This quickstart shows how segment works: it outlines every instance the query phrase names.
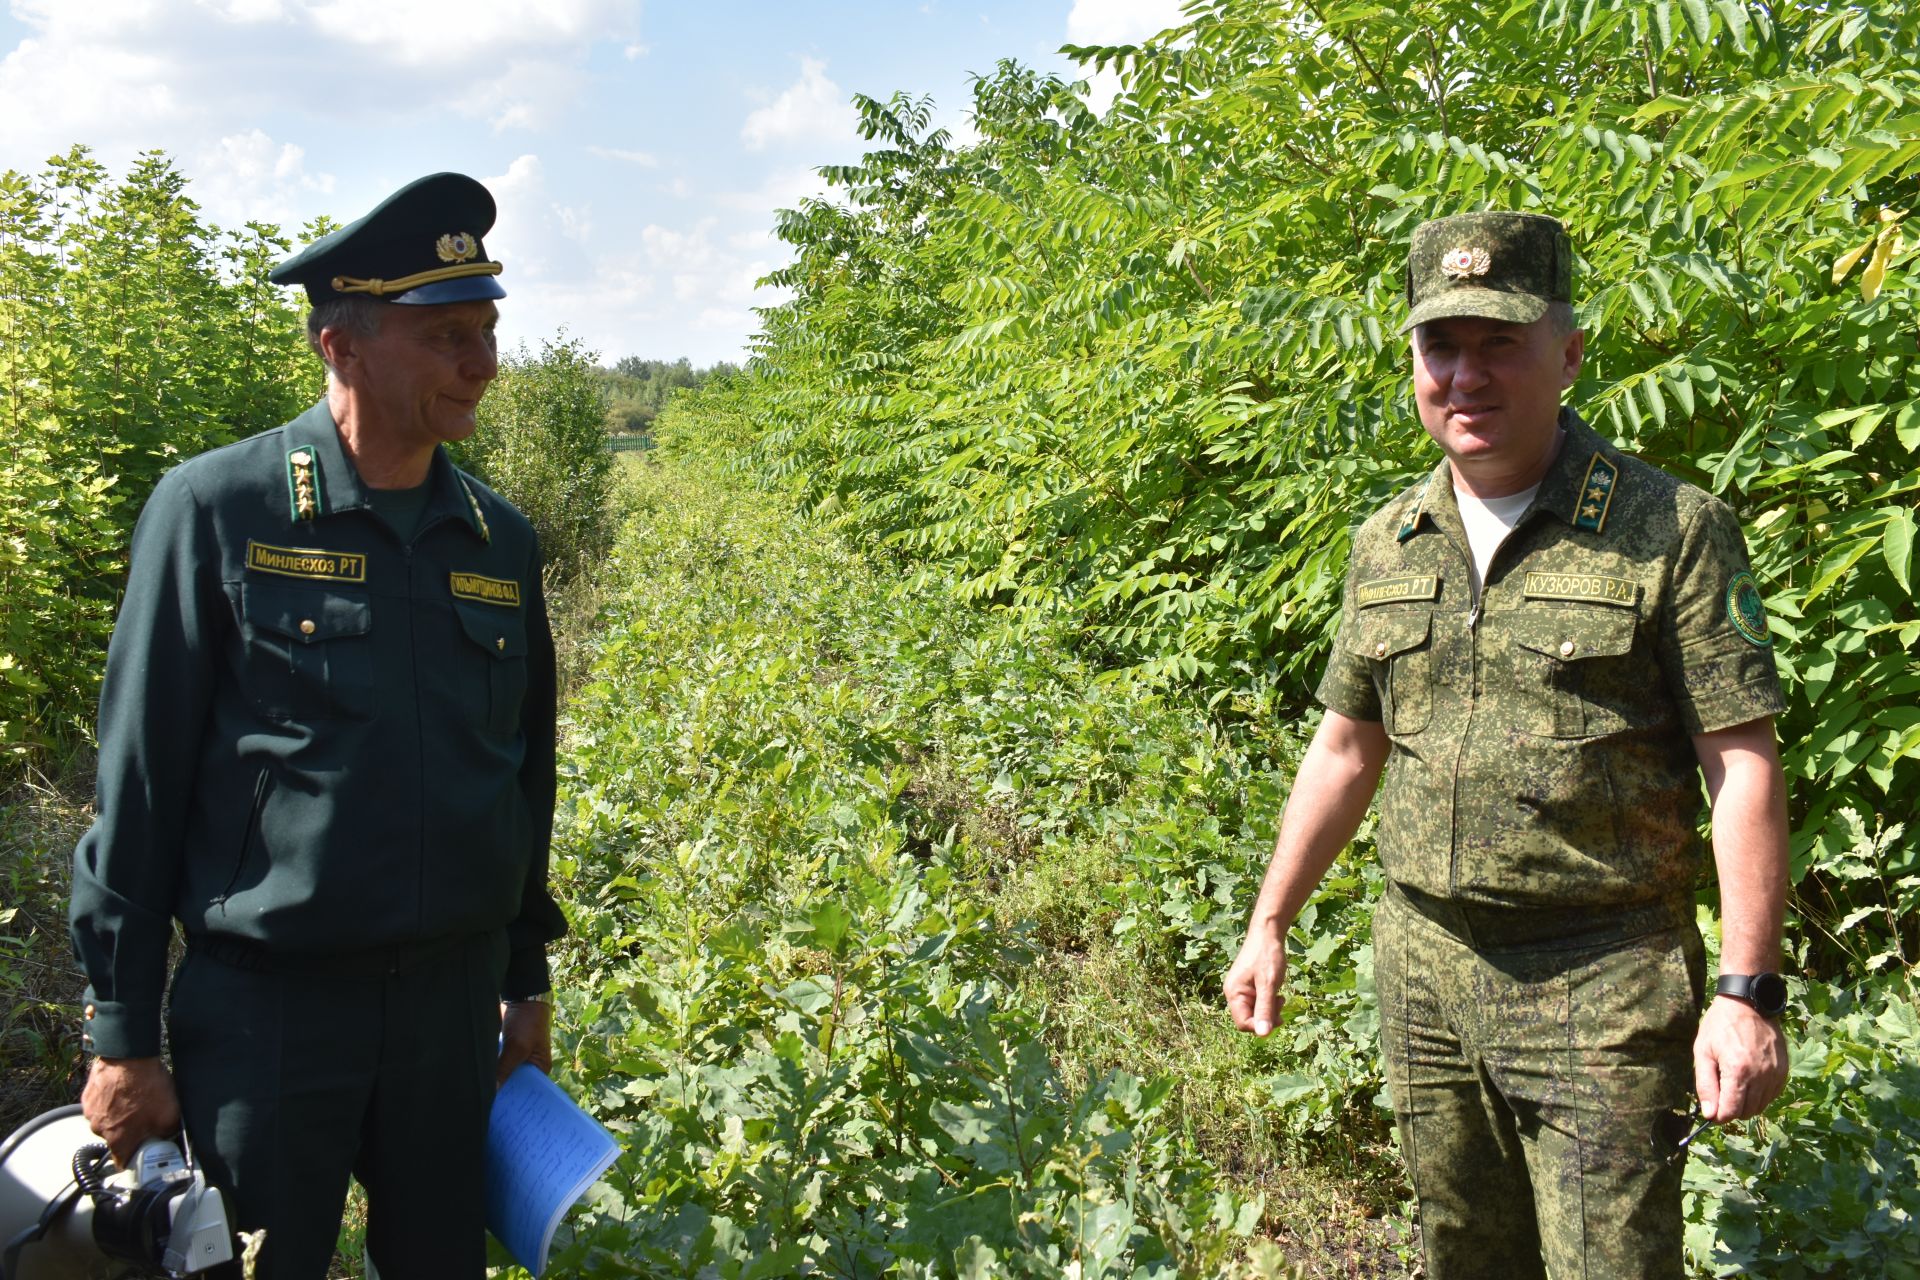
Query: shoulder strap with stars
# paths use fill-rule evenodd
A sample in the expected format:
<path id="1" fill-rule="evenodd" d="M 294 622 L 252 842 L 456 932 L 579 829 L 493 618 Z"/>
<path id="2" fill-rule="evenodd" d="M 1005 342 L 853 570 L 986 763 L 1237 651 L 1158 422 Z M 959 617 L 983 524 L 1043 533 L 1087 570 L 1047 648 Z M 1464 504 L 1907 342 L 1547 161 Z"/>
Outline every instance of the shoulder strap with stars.
<path id="1" fill-rule="evenodd" d="M 1603 531 L 1619 476 L 1619 468 L 1596 451 L 1590 462 L 1577 499 L 1573 527 L 1598 534 Z"/>
<path id="2" fill-rule="evenodd" d="M 297 446 L 286 453 L 286 468 L 291 518 L 295 520 L 310 522 L 325 511 L 324 493 L 312 450 L 305 446 Z"/>

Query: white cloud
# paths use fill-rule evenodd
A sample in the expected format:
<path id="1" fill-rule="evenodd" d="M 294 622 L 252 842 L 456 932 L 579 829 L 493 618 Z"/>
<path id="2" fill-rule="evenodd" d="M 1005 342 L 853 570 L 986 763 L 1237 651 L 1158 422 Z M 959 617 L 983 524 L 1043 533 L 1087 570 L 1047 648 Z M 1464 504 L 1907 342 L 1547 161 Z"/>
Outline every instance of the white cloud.
<path id="1" fill-rule="evenodd" d="M 758 188 L 748 191 L 719 193 L 714 200 L 723 207 L 753 213 L 769 224 L 775 210 L 797 208 L 804 198 L 828 198 L 832 193 L 832 187 L 813 169 L 797 168 L 771 171 Z"/>
<path id="2" fill-rule="evenodd" d="M 589 153 L 601 158 L 619 161 L 650 169 L 658 167 L 659 159 L 651 153 L 635 150 L 590 145 L 588 149 Z"/>
<path id="3" fill-rule="evenodd" d="M 384 122 L 451 110 L 488 120 L 496 130 L 542 126 L 579 97 L 587 82 L 581 71 L 593 43 L 627 44 L 638 31 L 639 0 L 424 0 L 12 0 L 12 17 L 30 33 L 0 60 L 0 118 L 7 121 L 4 149 L 9 164 L 28 163 L 83 138 L 106 158 L 123 161 L 135 151 L 158 145 L 181 153 L 295 107 L 324 113 L 340 125 L 377 111 Z M 310 92 L 325 75 L 325 94 Z"/>
<path id="4" fill-rule="evenodd" d="M 825 75 L 826 63 L 816 59 L 802 58 L 802 77 L 767 104 L 749 113 L 740 133 L 749 150 L 764 150 L 769 144 L 821 140 L 844 141 L 856 135 L 857 117 L 846 93 Z"/>
<path id="5" fill-rule="evenodd" d="M 1186 24 L 1179 0 L 1076 0 L 1067 18 L 1068 43 L 1080 45 L 1121 45 L 1142 43 L 1170 28 Z M 1089 106 L 1103 114 L 1121 90 L 1121 79 L 1117 71 L 1110 69 L 1087 72 Z"/>
<path id="6" fill-rule="evenodd" d="M 308 0 L 300 5 L 313 29 L 324 37 L 363 48 L 374 60 L 408 66 L 442 68 L 455 64 L 489 61 L 532 48 L 574 45 L 618 26 L 631 26 L 638 13 L 637 0 L 543 0 L 538 6 L 517 0 L 382 0 Z"/>
<path id="7" fill-rule="evenodd" d="M 147 130 L 162 129 L 181 120 L 186 111 L 167 82 L 169 65 L 161 58 L 134 47 L 90 46 L 86 42 L 48 37 L 23 40 L 0 63 L 0 119 L 6 120 L 10 152 L 40 159 L 81 139 L 92 141 L 119 135 L 132 122 L 140 122 Z"/>
<path id="8" fill-rule="evenodd" d="M 192 193 L 216 225 L 237 226 L 250 219 L 286 225 L 298 220 L 301 211 L 310 205 L 307 195 L 331 193 L 335 184 L 334 174 L 306 172 L 305 149 L 295 144 L 278 142 L 258 128 L 224 137 L 196 155 L 187 169 L 193 180 Z"/>
<path id="9" fill-rule="evenodd" d="M 195 0 L 199 5 L 232 22 L 239 23 L 259 23 L 276 21 L 286 16 L 282 0 Z"/>
<path id="10" fill-rule="evenodd" d="M 1069 43 L 1088 45 L 1112 45 L 1140 43 L 1169 28 L 1185 24 L 1179 0 L 1076 0 L 1066 20 Z"/>
<path id="11" fill-rule="evenodd" d="M 450 100 L 455 109 L 467 115 L 486 119 L 497 134 L 511 129 L 536 130 L 550 125 L 561 110 L 577 96 L 580 80 L 577 69 L 558 59 L 513 59 L 499 74 L 475 79 L 465 91 L 453 94 Z"/>
<path id="12" fill-rule="evenodd" d="M 690 268 L 705 268 L 713 262 L 716 253 L 709 239 L 715 220 L 703 219 L 688 231 L 679 231 L 655 224 L 648 225 L 641 231 L 641 243 L 652 266 L 678 269 L 683 275 Z"/>

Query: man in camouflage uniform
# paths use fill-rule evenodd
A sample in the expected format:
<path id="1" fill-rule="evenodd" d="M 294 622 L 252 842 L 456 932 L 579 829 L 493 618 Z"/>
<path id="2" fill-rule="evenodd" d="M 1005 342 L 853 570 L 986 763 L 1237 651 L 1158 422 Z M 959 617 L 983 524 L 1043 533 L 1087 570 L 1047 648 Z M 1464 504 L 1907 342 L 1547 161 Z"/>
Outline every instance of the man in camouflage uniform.
<path id="1" fill-rule="evenodd" d="M 1432 1279 L 1682 1275 L 1681 1141 L 1691 1090 L 1709 1122 L 1754 1116 L 1779 1094 L 1787 1072 L 1778 970 L 1787 863 L 1785 798 L 1771 718 L 1783 708 L 1764 617 L 1736 519 L 1717 499 L 1619 451 L 1558 402 L 1577 377 L 1585 342 L 1571 315 L 1572 250 L 1559 223 L 1536 215 L 1485 212 L 1426 222 L 1414 233 L 1407 276 L 1415 395 L 1422 422 L 1446 456 L 1426 479 L 1387 503 L 1355 535 L 1336 645 L 1317 694 L 1327 713 L 1298 771 L 1270 867 L 1224 991 L 1236 1026 L 1265 1036 L 1279 1015 L 1288 927 L 1361 818 L 1385 769 L 1377 844 L 1389 885 L 1374 921 L 1383 1057 Z M 1700 1014 L 1705 959 L 1693 916 L 1702 774 L 1709 794 L 1723 914 L 1721 998 Z"/>

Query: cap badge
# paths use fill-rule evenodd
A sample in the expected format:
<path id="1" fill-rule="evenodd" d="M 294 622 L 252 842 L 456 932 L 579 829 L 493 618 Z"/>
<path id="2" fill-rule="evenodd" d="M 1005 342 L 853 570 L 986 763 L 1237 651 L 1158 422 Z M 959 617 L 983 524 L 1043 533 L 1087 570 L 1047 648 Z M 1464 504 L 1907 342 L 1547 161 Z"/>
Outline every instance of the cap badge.
<path id="1" fill-rule="evenodd" d="M 465 262 L 477 255 L 478 247 L 475 238 L 470 234 L 463 232 L 444 235 L 439 238 L 436 244 L 436 252 L 441 261 L 449 263 Z"/>
<path id="2" fill-rule="evenodd" d="M 1486 249 L 1478 247 L 1457 247 L 1443 254 L 1441 260 L 1441 270 L 1447 277 L 1461 279 L 1486 275 L 1490 268 L 1490 255 Z"/>

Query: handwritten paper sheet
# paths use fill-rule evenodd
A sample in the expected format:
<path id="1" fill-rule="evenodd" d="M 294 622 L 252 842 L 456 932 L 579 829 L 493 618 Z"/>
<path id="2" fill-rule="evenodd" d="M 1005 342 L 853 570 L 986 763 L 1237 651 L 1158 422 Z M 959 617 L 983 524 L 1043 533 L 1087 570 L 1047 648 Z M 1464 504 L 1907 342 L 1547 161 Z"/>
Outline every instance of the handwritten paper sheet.
<path id="1" fill-rule="evenodd" d="M 543 1273 L 555 1230 L 566 1213 L 616 1158 L 620 1150 L 612 1136 L 539 1069 L 523 1063 L 496 1093 L 488 1134 L 487 1171 L 487 1219 L 490 1232 L 536 1277 Z"/>

